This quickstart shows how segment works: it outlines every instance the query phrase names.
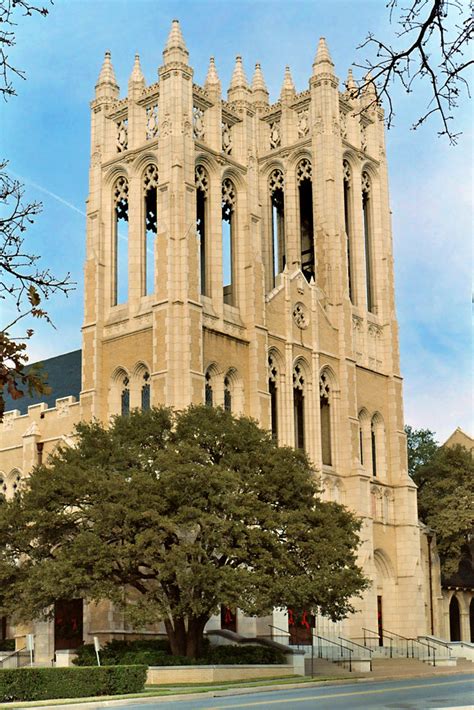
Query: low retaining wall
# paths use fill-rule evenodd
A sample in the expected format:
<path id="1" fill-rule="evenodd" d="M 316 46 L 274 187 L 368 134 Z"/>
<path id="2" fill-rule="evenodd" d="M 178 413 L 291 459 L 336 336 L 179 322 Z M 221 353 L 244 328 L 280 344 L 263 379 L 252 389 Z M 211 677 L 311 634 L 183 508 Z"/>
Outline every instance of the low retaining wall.
<path id="1" fill-rule="evenodd" d="M 270 664 L 272 665 L 214 665 L 192 666 L 152 666 L 148 668 L 146 685 L 167 685 L 177 683 L 195 683 L 222 682 L 236 680 L 250 680 L 258 678 L 266 678 L 296 675 L 293 665 Z"/>

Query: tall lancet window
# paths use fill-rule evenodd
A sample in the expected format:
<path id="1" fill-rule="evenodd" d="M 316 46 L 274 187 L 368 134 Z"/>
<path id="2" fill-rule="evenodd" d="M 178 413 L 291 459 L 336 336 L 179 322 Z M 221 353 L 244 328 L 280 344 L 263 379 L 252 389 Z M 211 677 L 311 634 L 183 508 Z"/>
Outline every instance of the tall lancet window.
<path id="1" fill-rule="evenodd" d="M 373 251 L 372 216 L 371 193 L 371 181 L 367 172 L 362 172 L 362 202 L 363 214 L 364 234 L 365 254 L 366 276 L 366 287 L 367 309 L 370 312 L 374 312 L 374 305 L 373 262 Z"/>
<path id="2" fill-rule="evenodd" d="M 112 275 L 112 306 L 128 301 L 128 215 L 129 209 L 128 182 L 125 177 L 119 177 L 115 184 L 113 193 L 114 203 L 114 228 L 112 248 L 112 262 L 113 266 Z"/>
<path id="3" fill-rule="evenodd" d="M 307 280 L 315 277 L 314 233 L 313 220 L 312 176 L 312 169 L 311 162 L 307 159 L 302 159 L 297 166 L 297 177 L 299 201 L 300 232 L 301 252 L 301 269 Z"/>
<path id="4" fill-rule="evenodd" d="M 200 282 L 201 294 L 205 295 L 209 294 L 207 255 L 207 236 L 206 232 L 207 228 L 206 219 L 208 191 L 209 182 L 207 173 L 203 166 L 197 165 L 195 172 L 196 198 L 196 229 L 200 244 Z"/>
<path id="5" fill-rule="evenodd" d="M 269 376 L 268 383 L 270 398 L 271 428 L 272 437 L 276 442 L 278 439 L 278 368 L 274 357 L 272 353 L 270 353 L 268 359 L 268 374 Z"/>
<path id="6" fill-rule="evenodd" d="M 301 449 L 305 449 L 305 412 L 304 401 L 305 379 L 303 368 L 300 363 L 296 363 L 293 369 L 293 393 L 294 423 L 295 448 Z"/>
<path id="7" fill-rule="evenodd" d="M 371 427 L 371 440 L 372 474 L 374 477 L 377 476 L 377 444 L 376 427 L 376 423 L 372 418 Z"/>
<path id="8" fill-rule="evenodd" d="M 143 376 L 143 380 L 141 390 L 141 410 L 149 410 L 151 403 L 150 379 L 150 375 L 148 371 L 146 371 Z"/>
<path id="9" fill-rule="evenodd" d="M 127 416 L 130 412 L 130 400 L 129 377 L 125 376 L 122 383 L 121 398 L 121 416 Z"/>
<path id="10" fill-rule="evenodd" d="M 273 286 L 275 283 L 275 277 L 284 270 L 286 262 L 285 229 L 284 226 L 284 177 L 281 170 L 275 168 L 270 175 L 269 180 L 269 187 L 271 202 L 271 217 L 272 237 L 271 241 L 272 253 L 272 266 Z"/>
<path id="11" fill-rule="evenodd" d="M 212 407 L 214 403 L 214 398 L 212 382 L 211 374 L 208 369 L 205 375 L 205 402 L 206 406 Z"/>
<path id="12" fill-rule="evenodd" d="M 230 412 L 232 411 L 232 384 L 228 375 L 224 379 L 224 410 Z"/>
<path id="13" fill-rule="evenodd" d="M 236 194 L 233 182 L 227 178 L 222 182 L 222 256 L 223 298 L 224 302 L 231 305 L 235 305 L 236 300 L 235 295 L 235 266 L 234 262 L 235 258 L 235 220 Z"/>
<path id="14" fill-rule="evenodd" d="M 352 209 L 351 202 L 352 198 L 351 191 L 351 183 L 352 177 L 350 165 L 347 160 L 343 160 L 343 183 L 344 205 L 344 215 L 346 239 L 347 272 L 348 282 L 348 291 L 351 302 L 355 303 L 354 295 L 353 272 L 352 237 Z"/>
<path id="15" fill-rule="evenodd" d="M 320 416 L 321 438 L 322 464 L 332 466 L 331 421 L 331 386 L 328 374 L 323 372 L 320 378 Z"/>
<path id="16" fill-rule="evenodd" d="M 158 177 L 158 171 L 156 165 L 150 164 L 145 170 L 143 182 L 144 198 L 145 229 L 144 246 L 144 254 L 142 276 L 142 295 L 148 295 L 154 293 L 154 254 L 155 242 L 157 234 L 157 199 Z"/>

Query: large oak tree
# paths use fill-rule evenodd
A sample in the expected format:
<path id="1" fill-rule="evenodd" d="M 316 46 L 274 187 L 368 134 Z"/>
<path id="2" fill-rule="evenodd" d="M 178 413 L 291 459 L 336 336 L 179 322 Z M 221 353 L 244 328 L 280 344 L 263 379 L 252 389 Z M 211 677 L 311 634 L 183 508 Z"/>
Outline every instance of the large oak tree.
<path id="1" fill-rule="evenodd" d="M 249 418 L 236 418 L 223 410 L 197 405 L 177 414 L 163 407 L 116 418 L 109 428 L 97 423 L 78 425 L 76 447 L 60 449 L 47 464 L 33 470 L 26 489 L 0 507 L 0 610 L 24 618 L 39 616 L 59 598 L 109 599 L 125 606 L 134 623 L 164 620 L 173 654 L 199 655 L 204 626 L 222 603 L 238 607 L 251 616 L 266 614 L 274 607 L 317 609 L 337 621 L 352 611 L 352 601 L 368 584 L 356 562 L 360 522 L 341 505 L 320 501 L 314 472 L 304 452 L 279 446 Z"/>

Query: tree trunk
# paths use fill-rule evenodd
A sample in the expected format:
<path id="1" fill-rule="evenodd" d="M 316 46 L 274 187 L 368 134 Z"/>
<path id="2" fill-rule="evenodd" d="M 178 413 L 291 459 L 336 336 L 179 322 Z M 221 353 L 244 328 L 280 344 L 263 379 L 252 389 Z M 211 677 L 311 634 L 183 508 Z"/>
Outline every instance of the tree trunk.
<path id="1" fill-rule="evenodd" d="M 174 617 L 172 622 L 168 619 L 165 620 L 165 627 L 170 645 L 172 655 L 177 655 L 186 656 L 186 630 L 184 620 L 182 617 Z"/>
<path id="2" fill-rule="evenodd" d="M 186 656 L 190 658 L 198 658 L 202 655 L 203 647 L 203 634 L 204 628 L 209 618 L 208 616 L 202 616 L 194 617 L 188 617 L 187 643 L 186 646 Z"/>

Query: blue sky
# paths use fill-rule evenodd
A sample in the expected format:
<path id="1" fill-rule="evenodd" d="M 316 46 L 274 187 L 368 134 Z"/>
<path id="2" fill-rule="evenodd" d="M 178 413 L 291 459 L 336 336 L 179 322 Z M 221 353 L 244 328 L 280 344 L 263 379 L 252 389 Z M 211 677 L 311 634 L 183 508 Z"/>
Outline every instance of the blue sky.
<path id="1" fill-rule="evenodd" d="M 135 53 L 139 53 L 147 83 L 155 82 L 171 20 L 179 18 L 197 83 L 204 83 L 209 57 L 214 54 L 223 89 L 227 89 L 236 55 L 241 53 L 249 79 L 256 61 L 261 62 L 272 102 L 278 98 L 285 65 L 289 63 L 298 92 L 307 88 L 319 36 L 325 36 L 341 82 L 353 62 L 361 62 L 364 55 L 356 49 L 369 30 L 384 37 L 390 31 L 385 3 L 380 0 L 284 0 L 259 0 L 232 2 L 225 0 L 173 1 L 151 0 L 58 0 L 47 18 L 19 18 L 17 45 L 10 55 L 15 65 L 27 70 L 27 82 L 16 81 L 18 95 L 1 108 L 0 156 L 9 157 L 11 172 L 26 182 L 28 198 L 42 200 L 45 210 L 28 233 L 27 240 L 56 274 L 69 270 L 79 286 L 68 298 L 53 298 L 48 305 L 58 330 L 35 322 L 36 332 L 30 348 L 32 359 L 41 359 L 80 347 L 80 327 L 82 320 L 82 272 L 85 238 L 84 204 L 87 192 L 89 149 L 89 105 L 105 50 L 110 48 L 117 78 L 124 96 Z M 437 136 L 438 122 L 430 121 L 415 132 L 409 129 L 424 107 L 427 97 L 421 90 L 407 96 L 393 89 L 396 111 L 395 126 L 387 133 L 387 154 L 389 163 L 402 372 L 405 379 L 405 411 L 407 424 L 433 429 L 441 442 L 459 425 L 472 434 L 471 256 L 472 214 L 472 112 L 465 98 L 456 115 L 457 129 L 464 132 L 455 148 Z"/>

